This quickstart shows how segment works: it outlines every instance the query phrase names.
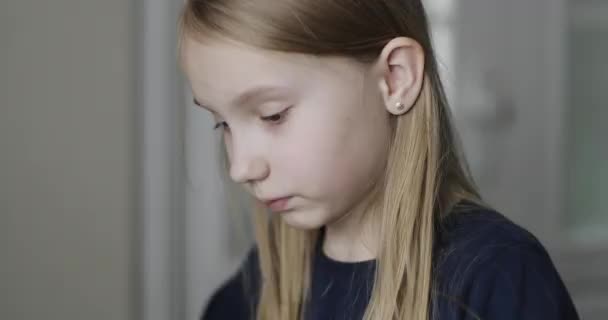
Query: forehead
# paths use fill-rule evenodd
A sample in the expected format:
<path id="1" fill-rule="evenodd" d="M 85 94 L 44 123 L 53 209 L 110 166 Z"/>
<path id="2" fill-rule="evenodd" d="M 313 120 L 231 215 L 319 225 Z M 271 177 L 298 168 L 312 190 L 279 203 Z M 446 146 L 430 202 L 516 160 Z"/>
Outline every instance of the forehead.
<path id="1" fill-rule="evenodd" d="M 215 97 L 229 97 L 237 92 L 255 85 L 284 87 L 294 85 L 302 78 L 315 72 L 319 67 L 320 61 L 304 55 L 289 54 L 263 50 L 235 43 L 214 40 L 203 43 L 191 40 L 185 40 L 182 51 L 183 64 L 186 75 L 190 81 L 195 96 L 206 99 L 219 100 Z"/>
<path id="2" fill-rule="evenodd" d="M 239 93 L 256 86 L 291 88 L 301 91 L 319 83 L 340 82 L 348 81 L 361 66 L 345 58 L 321 58 L 313 55 L 289 53 L 265 50 L 226 40 L 208 40 L 203 43 L 186 37 L 183 43 L 181 55 L 185 74 L 190 82 L 195 98 L 205 105 L 222 105 Z"/>

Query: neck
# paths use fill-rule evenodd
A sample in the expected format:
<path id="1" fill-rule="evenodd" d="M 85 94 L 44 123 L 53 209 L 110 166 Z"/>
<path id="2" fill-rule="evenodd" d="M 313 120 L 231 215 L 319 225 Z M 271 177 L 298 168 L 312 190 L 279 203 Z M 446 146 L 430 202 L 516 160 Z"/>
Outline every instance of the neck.
<path id="1" fill-rule="evenodd" d="M 372 221 L 373 213 L 373 209 L 369 208 L 364 210 L 360 209 L 354 210 L 337 220 L 325 226 L 325 234 L 322 248 L 325 255 L 334 260 L 345 262 L 357 262 L 375 259 L 377 256 L 377 237 L 378 233 Z"/>

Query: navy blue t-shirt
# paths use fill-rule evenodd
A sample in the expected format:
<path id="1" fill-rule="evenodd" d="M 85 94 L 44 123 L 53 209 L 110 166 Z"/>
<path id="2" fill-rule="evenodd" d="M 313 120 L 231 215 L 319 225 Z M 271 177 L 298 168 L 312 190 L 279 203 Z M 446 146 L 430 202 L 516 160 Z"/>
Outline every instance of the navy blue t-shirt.
<path id="1" fill-rule="evenodd" d="M 570 296 L 545 249 L 534 236 L 496 211 L 485 209 L 464 201 L 449 215 L 437 224 L 433 263 L 434 285 L 431 301 L 432 319 L 443 320 L 515 320 L 537 319 L 570 320 L 579 319 Z M 305 307 L 306 320 L 357 320 L 362 318 L 372 292 L 375 267 L 375 260 L 352 263 L 338 262 L 326 256 L 319 244 L 314 257 L 310 297 Z M 201 320 L 253 319 L 259 292 L 260 277 L 256 250 L 252 249 L 240 270 L 220 288 L 214 294 L 201 315 Z"/>

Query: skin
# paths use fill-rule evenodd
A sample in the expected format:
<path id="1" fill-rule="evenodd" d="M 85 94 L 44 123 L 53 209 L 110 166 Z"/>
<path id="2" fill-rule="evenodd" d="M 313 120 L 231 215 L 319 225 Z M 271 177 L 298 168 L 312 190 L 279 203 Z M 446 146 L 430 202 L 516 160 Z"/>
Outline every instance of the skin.
<path id="1" fill-rule="evenodd" d="M 289 197 L 283 204 L 283 208 L 271 213 L 280 215 L 285 222 L 294 227 L 304 229 L 327 228 L 323 249 L 326 255 L 338 261 L 359 261 L 372 259 L 376 256 L 373 224 L 366 217 L 371 216 L 367 204 L 374 189 L 381 181 L 386 163 L 391 132 L 390 117 L 405 116 L 419 95 L 422 84 L 424 61 L 423 49 L 414 40 L 401 37 L 390 40 L 374 63 L 365 64 L 344 57 L 317 57 L 309 55 L 268 51 L 225 40 L 209 40 L 202 43 L 190 38 L 184 39 L 182 50 L 182 67 L 191 86 L 195 103 L 211 112 L 217 123 L 217 130 L 223 134 L 230 166 L 230 177 L 260 201 Z M 273 89 L 241 95 L 256 87 L 269 87 Z M 405 106 L 401 109 L 395 108 L 398 101 Z"/>

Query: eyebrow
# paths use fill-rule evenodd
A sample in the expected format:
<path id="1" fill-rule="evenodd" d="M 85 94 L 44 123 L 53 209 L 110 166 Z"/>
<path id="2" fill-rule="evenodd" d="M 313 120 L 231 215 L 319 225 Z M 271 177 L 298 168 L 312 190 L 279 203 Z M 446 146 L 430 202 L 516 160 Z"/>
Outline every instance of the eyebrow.
<path id="1" fill-rule="evenodd" d="M 243 92 L 239 94 L 231 101 L 230 105 L 240 106 L 256 101 L 263 101 L 261 100 L 277 97 L 285 94 L 288 88 L 280 86 L 274 86 L 265 85 L 261 86 L 258 86 L 248 89 Z M 193 103 L 198 106 L 207 109 L 211 111 L 213 109 L 208 106 L 201 103 L 195 98 L 193 98 Z"/>

